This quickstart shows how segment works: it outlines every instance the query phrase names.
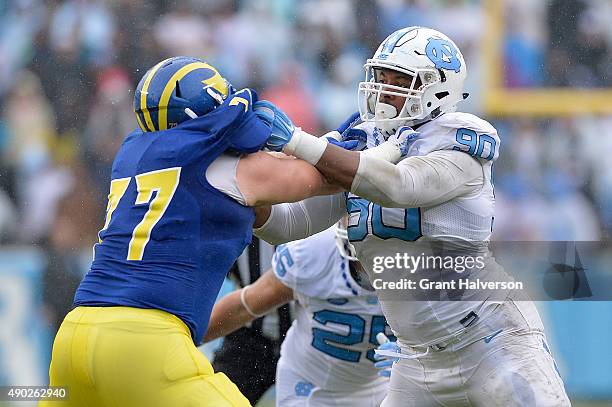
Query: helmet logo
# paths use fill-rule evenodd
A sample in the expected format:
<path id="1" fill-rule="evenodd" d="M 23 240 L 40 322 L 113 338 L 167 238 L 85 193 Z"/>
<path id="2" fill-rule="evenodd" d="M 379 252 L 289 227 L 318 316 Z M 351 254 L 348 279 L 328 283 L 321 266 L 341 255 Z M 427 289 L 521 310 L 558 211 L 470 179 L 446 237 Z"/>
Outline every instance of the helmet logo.
<path id="1" fill-rule="evenodd" d="M 389 36 L 387 38 L 382 45 L 381 53 L 382 55 L 387 54 L 391 54 L 395 48 L 402 45 L 416 36 L 416 32 L 409 38 L 402 42 L 402 44 L 397 43 L 408 33 L 415 30 L 419 27 L 409 27 L 396 31 Z M 380 58 L 385 60 L 387 56 Z"/>
<path id="2" fill-rule="evenodd" d="M 214 90 L 221 94 L 224 98 L 228 96 L 228 85 L 226 81 L 219 73 L 216 69 L 209 65 L 205 64 L 207 69 L 211 70 L 213 75 L 208 78 L 201 81 L 205 86 L 204 89 L 207 89 L 208 86 L 212 87 Z"/>
<path id="3" fill-rule="evenodd" d="M 425 51 L 428 58 L 435 64 L 435 68 L 438 69 L 452 70 L 458 73 L 461 67 L 461 62 L 458 56 L 458 50 L 450 41 L 439 38 L 430 38 L 427 44 Z"/>

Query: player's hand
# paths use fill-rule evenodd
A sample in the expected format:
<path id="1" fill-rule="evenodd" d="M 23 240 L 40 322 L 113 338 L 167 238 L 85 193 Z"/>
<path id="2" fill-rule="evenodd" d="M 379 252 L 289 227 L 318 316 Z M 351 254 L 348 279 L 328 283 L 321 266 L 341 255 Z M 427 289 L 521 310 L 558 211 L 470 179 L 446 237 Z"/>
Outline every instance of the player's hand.
<path id="1" fill-rule="evenodd" d="M 342 134 L 347 130 L 353 127 L 359 123 L 360 121 L 360 112 L 356 112 L 350 115 L 341 125 L 340 123 L 339 127 L 334 131 L 339 132 L 337 133 Z"/>
<path id="2" fill-rule="evenodd" d="M 272 131 L 265 145 L 269 149 L 273 151 L 282 151 L 283 148 L 291 139 L 295 130 L 295 126 L 286 114 L 269 101 L 264 100 L 254 103 L 254 112 L 265 124 L 269 126 Z"/>
<path id="3" fill-rule="evenodd" d="M 365 145 L 367 142 L 367 133 L 365 130 L 357 128 L 349 128 L 342 133 L 342 141 L 356 141 L 357 143 L 361 143 Z"/>
<path id="4" fill-rule="evenodd" d="M 394 362 L 399 361 L 399 358 L 393 358 L 386 356 L 375 354 L 374 358 L 379 361 L 373 365 L 379 370 L 377 375 L 384 377 L 390 377 L 391 373 L 391 368 Z M 400 353 L 400 349 L 396 341 L 390 341 L 384 333 L 381 332 L 377 334 L 376 338 L 380 345 L 376 350 L 382 350 Z"/>
<path id="5" fill-rule="evenodd" d="M 341 135 L 341 141 L 345 142 L 354 140 L 360 143 L 367 144 L 367 131 L 355 127 L 362 122 L 359 112 L 355 112 L 344 122 L 339 126 L 337 130 Z"/>
<path id="6" fill-rule="evenodd" d="M 336 129 L 326 134 L 327 139 L 333 144 L 339 145 L 346 149 L 352 150 L 360 143 L 366 144 L 367 140 L 367 134 L 365 130 L 355 128 L 355 126 L 361 122 L 360 116 L 359 112 L 355 112 L 348 118 Z M 355 147 L 347 148 L 346 145 L 351 146 L 355 145 Z M 337 144 L 340 143 L 350 142 L 346 144 Z M 330 141 L 334 139 L 337 143 Z M 357 143 L 352 143 L 352 141 L 357 141 Z"/>
<path id="7" fill-rule="evenodd" d="M 395 134 L 388 138 L 386 142 L 396 145 L 399 149 L 402 160 L 407 155 L 410 143 L 416 139 L 420 135 L 410 127 L 406 126 L 402 126 L 397 130 Z"/>

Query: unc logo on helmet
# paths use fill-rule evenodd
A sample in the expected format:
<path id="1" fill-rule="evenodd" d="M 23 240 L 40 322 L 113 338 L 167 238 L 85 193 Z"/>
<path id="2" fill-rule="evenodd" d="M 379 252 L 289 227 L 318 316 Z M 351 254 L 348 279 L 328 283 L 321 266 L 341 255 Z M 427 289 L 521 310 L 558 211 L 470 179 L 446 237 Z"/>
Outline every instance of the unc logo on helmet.
<path id="1" fill-rule="evenodd" d="M 457 55 L 458 51 L 454 45 L 449 41 L 439 38 L 430 38 L 427 44 L 425 51 L 428 58 L 434 63 L 436 68 L 439 69 L 452 70 L 458 73 L 461 67 L 461 62 Z"/>
<path id="2" fill-rule="evenodd" d="M 190 109 L 197 115 L 201 116 L 213 110 L 234 92 L 233 87 L 220 74 L 215 68 L 201 60 L 196 58 L 180 56 L 167 59 L 159 63 L 149 70 L 141 79 L 136 89 L 134 101 L 134 109 L 139 126 L 144 132 L 161 131 L 172 127 L 191 118 L 185 112 L 186 107 Z"/>
<path id="3" fill-rule="evenodd" d="M 400 47 L 412 39 L 415 38 L 418 27 L 408 27 L 397 31 L 388 36 L 386 40 L 382 44 L 381 54 L 379 58 L 384 55 L 392 53 L 396 47 Z M 414 32 L 410 37 L 404 38 L 408 32 Z M 403 40 L 401 44 L 399 40 Z"/>

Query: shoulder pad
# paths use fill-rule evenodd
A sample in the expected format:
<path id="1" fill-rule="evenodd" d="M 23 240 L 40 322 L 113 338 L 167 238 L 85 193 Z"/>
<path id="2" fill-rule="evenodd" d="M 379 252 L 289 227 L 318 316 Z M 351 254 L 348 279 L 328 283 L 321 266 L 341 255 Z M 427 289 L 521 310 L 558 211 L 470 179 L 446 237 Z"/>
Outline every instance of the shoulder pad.
<path id="1" fill-rule="evenodd" d="M 418 128 L 419 135 L 409 147 L 408 156 L 426 155 L 434 151 L 445 150 L 452 150 L 461 151 L 471 155 L 483 163 L 495 161 L 499 154 L 500 140 L 495 129 L 490 123 L 471 114 L 456 112 L 454 113 L 447 113 Z"/>
<path id="2" fill-rule="evenodd" d="M 277 278 L 287 286 L 305 295 L 315 297 L 326 288 L 325 277 L 332 266 L 336 254 L 335 237 L 334 229 L 330 229 L 301 240 L 291 242 L 278 246 L 272 260 L 272 268 Z"/>
<path id="3" fill-rule="evenodd" d="M 496 129 L 487 121 L 472 114 L 459 112 L 454 112 L 445 114 L 436 119 L 435 122 L 442 127 L 459 128 L 467 128 L 480 133 L 491 134 L 497 134 Z"/>

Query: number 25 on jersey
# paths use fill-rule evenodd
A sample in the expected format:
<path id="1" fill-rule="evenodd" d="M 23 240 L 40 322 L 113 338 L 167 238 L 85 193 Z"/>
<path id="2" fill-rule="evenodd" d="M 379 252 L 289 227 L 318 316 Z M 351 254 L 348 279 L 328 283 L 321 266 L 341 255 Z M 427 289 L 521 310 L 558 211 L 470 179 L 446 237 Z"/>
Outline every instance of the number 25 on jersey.
<path id="1" fill-rule="evenodd" d="M 137 261 L 142 260 L 145 248 L 150 238 L 152 229 L 163 216 L 173 197 L 179 184 L 181 167 L 174 167 L 135 175 L 137 191 L 135 205 L 141 205 L 148 204 L 148 209 L 143 218 L 134 229 L 129 243 L 127 260 Z M 108 228 L 114 212 L 123 196 L 126 192 L 131 181 L 131 177 L 112 180 L 106 213 L 105 225 L 100 232 Z M 101 238 L 98 243 L 102 243 Z"/>

